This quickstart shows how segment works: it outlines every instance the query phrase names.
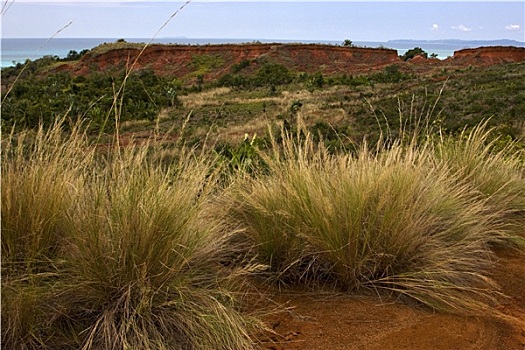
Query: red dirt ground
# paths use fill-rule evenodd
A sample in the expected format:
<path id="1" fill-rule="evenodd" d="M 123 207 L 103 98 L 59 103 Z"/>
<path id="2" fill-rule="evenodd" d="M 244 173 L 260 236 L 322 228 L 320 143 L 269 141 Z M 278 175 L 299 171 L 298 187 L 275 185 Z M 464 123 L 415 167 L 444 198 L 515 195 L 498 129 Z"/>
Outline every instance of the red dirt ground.
<path id="1" fill-rule="evenodd" d="M 320 72 L 327 75 L 342 74 L 361 74 L 380 70 L 387 66 L 394 64 L 421 68 L 484 66 L 504 63 L 525 61 L 525 48 L 517 47 L 483 47 L 456 51 L 453 56 L 445 60 L 429 59 L 418 57 L 408 62 L 401 61 L 396 50 L 379 48 L 344 47 L 331 45 L 308 44 L 232 44 L 195 46 L 181 45 L 152 45 L 144 50 L 134 66 L 135 69 L 151 68 L 158 75 L 176 77 L 190 84 L 196 80 L 197 73 L 201 74 L 206 83 L 231 72 L 232 66 L 248 59 L 250 63 L 246 70 L 252 73 L 265 61 L 281 64 L 294 71 L 313 73 Z M 134 48 L 116 48 L 101 54 L 87 53 L 80 61 L 62 64 L 55 68 L 56 71 L 66 71 L 79 75 L 85 75 L 106 70 L 123 69 L 134 61 L 141 50 Z M 207 67 L 197 67 L 194 58 L 199 57 L 215 57 L 215 62 L 209 62 Z"/>
<path id="2" fill-rule="evenodd" d="M 515 320 L 502 320 L 495 317 L 470 317 L 446 314 L 420 309 L 397 303 L 387 303 L 373 297 L 361 297 L 298 292 L 281 293 L 275 296 L 275 300 L 286 304 L 294 309 L 272 317 L 269 323 L 275 332 L 261 345 L 264 350 L 400 350 L 525 350 L 525 255 L 505 252 L 499 254 L 498 262 L 493 272 L 493 277 L 498 283 L 509 298 L 504 300 L 497 309 Z"/>

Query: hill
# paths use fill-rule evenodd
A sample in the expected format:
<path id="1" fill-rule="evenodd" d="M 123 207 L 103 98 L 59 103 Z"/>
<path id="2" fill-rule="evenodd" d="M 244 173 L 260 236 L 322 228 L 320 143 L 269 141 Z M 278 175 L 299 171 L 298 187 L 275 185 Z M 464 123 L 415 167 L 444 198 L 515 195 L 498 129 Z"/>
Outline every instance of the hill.
<path id="1" fill-rule="evenodd" d="M 245 132 L 265 134 L 268 122 L 287 122 L 294 124 L 299 113 L 315 134 L 321 133 L 325 141 L 338 145 L 359 142 L 364 135 L 371 141 L 377 139 L 381 128 L 399 129 L 400 114 L 409 119 L 425 117 L 452 133 L 488 119 L 503 137 L 523 141 L 525 132 L 519 116 L 525 114 L 525 65 L 525 48 L 509 47 L 486 47 L 456 51 L 453 57 L 443 60 L 417 56 L 405 62 L 394 50 L 324 45 L 283 44 L 205 45 L 151 45 L 143 50 L 143 44 L 116 42 L 98 46 L 81 55 L 73 55 L 67 59 L 46 58 L 2 70 L 2 127 L 36 127 L 40 121 L 50 126 L 57 116 L 67 114 L 72 118 L 88 119 L 93 128 L 114 128 L 114 123 L 107 124 L 114 107 L 116 89 L 126 80 L 118 115 L 124 132 L 145 132 L 158 117 L 162 128 L 169 129 L 174 123 L 180 126 L 188 114 L 192 115 L 185 136 L 197 145 L 210 130 L 228 142 L 240 142 Z"/>
<path id="2" fill-rule="evenodd" d="M 143 45 L 134 43 L 115 43 L 101 45 L 88 52 L 78 61 L 67 63 L 55 68 L 56 71 L 64 71 L 79 75 L 86 75 L 94 72 L 123 69 L 133 64 L 135 69 L 149 68 L 159 75 L 179 78 L 192 83 L 200 76 L 203 81 L 212 81 L 241 68 L 248 74 L 256 70 L 265 63 L 279 64 L 293 71 L 311 73 L 319 72 L 326 75 L 368 73 L 380 70 L 389 65 L 402 63 L 395 50 L 383 48 L 344 47 L 331 45 L 309 44 L 230 44 L 197 46 L 185 45 L 150 45 L 143 50 Z M 520 62 L 525 60 L 525 48 L 509 46 L 497 46 L 458 50 L 451 58 L 441 61 L 433 60 L 432 65 L 451 66 L 486 65 L 508 62 Z"/>
<path id="3" fill-rule="evenodd" d="M 281 44 L 232 44 L 193 46 L 187 45 L 150 45 L 139 55 L 141 51 L 137 44 L 132 44 L 116 47 L 110 45 L 103 45 L 90 51 L 78 62 L 62 65 L 56 69 L 60 71 L 68 71 L 74 74 L 85 75 L 91 72 L 119 68 L 123 68 L 136 60 L 135 69 L 150 68 L 158 75 L 192 79 L 201 74 L 208 81 L 216 79 L 228 73 L 238 65 L 242 65 L 247 72 L 253 71 L 265 63 L 281 64 L 290 70 L 311 73 L 320 71 L 324 74 L 334 74 L 344 72 L 353 73 L 380 69 L 386 66 L 400 61 L 396 51 L 391 49 L 351 48 L 327 45 Z"/>

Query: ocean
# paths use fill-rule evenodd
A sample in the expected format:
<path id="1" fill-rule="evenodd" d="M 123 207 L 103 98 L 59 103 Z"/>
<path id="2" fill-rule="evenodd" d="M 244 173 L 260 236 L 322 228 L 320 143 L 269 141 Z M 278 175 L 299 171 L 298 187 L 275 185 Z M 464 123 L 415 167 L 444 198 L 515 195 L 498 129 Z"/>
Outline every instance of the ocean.
<path id="1" fill-rule="evenodd" d="M 85 49 L 91 49 L 105 42 L 115 42 L 117 38 L 55 38 L 51 39 L 35 38 L 14 39 L 10 38 L 1 38 L 1 67 L 8 67 L 20 63 L 24 63 L 27 59 L 34 60 L 47 55 L 57 56 L 61 58 L 66 57 L 70 50 L 81 51 Z M 420 47 L 429 54 L 435 53 L 440 60 L 453 55 L 454 51 L 471 47 L 487 46 L 491 44 L 498 45 L 502 43 L 486 42 L 471 42 L 451 40 L 440 41 L 395 40 L 386 42 L 375 42 L 355 41 L 353 45 L 363 47 L 382 47 L 396 49 L 400 56 L 413 47 Z M 154 40 L 155 43 L 170 44 L 190 44 L 197 45 L 214 44 L 237 43 L 264 42 L 268 43 L 275 42 L 292 43 L 292 42 L 329 44 L 334 45 L 340 45 L 343 41 L 312 41 L 252 39 L 200 39 L 178 38 L 163 38 Z M 125 39 L 129 42 L 149 42 L 149 39 L 138 39 Z M 523 46 L 523 43 L 514 42 L 519 46 Z"/>

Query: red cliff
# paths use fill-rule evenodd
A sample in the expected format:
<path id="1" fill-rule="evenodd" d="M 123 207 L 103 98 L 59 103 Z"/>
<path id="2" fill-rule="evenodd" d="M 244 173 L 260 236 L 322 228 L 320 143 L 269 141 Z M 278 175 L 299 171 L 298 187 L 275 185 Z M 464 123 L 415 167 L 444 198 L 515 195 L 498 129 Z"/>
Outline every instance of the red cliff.
<path id="1" fill-rule="evenodd" d="M 446 60 L 453 64 L 482 66 L 506 63 L 522 62 L 525 61 L 525 48 L 521 47 L 504 46 L 495 46 L 491 47 L 485 47 L 466 49 L 455 51 L 453 57 Z"/>
<path id="2" fill-rule="evenodd" d="M 104 71 L 109 69 L 130 67 L 136 59 L 134 69 L 149 68 L 153 69 L 157 74 L 182 78 L 190 78 L 195 75 L 202 75 L 207 79 L 213 79 L 230 72 L 233 65 L 246 60 L 250 62 L 248 69 L 255 68 L 262 62 L 271 62 L 281 64 L 292 70 L 311 73 L 320 72 L 324 74 L 364 72 L 381 68 L 400 61 L 396 51 L 391 49 L 346 47 L 313 44 L 309 45 L 301 44 L 246 44 L 234 45 L 227 44 L 223 45 L 185 46 L 181 45 L 152 45 L 147 47 L 137 60 L 141 49 L 135 48 L 117 48 L 98 54 L 96 50 L 89 51 L 79 62 L 59 68 L 83 75 L 98 71 Z"/>
<path id="3" fill-rule="evenodd" d="M 57 70 L 69 71 L 75 74 L 84 75 L 96 72 L 125 69 L 132 66 L 136 70 L 146 68 L 152 69 L 159 75 L 179 78 L 186 82 L 194 82 L 200 75 L 206 82 L 232 72 L 233 66 L 242 62 L 242 70 L 252 74 L 264 61 L 280 64 L 294 71 L 311 73 L 320 72 L 326 75 L 339 74 L 356 74 L 379 70 L 391 64 L 404 64 L 399 57 L 396 50 L 383 48 L 371 48 L 349 47 L 315 44 L 230 44 L 197 46 L 185 45 L 150 45 L 142 52 L 142 45 L 125 43 L 119 46 L 114 43 L 98 47 L 85 54 L 80 61 L 59 66 Z M 525 61 L 525 48 L 497 46 L 458 50 L 447 60 L 427 59 L 416 57 L 407 63 L 417 64 L 419 70 L 432 69 L 437 66 L 483 66 L 504 63 Z"/>

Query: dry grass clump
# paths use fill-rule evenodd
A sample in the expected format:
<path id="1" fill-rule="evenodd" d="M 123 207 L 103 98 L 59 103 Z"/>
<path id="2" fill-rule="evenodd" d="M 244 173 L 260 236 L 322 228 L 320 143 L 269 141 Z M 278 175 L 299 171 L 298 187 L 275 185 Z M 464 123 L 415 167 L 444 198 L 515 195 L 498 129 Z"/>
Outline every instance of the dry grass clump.
<path id="1" fill-rule="evenodd" d="M 461 183 L 467 184 L 475 190 L 478 198 L 486 202 L 488 213 L 501 213 L 500 222 L 505 226 L 504 235 L 495 236 L 492 243 L 500 245 L 507 245 L 525 247 L 525 178 L 524 163 L 525 155 L 522 151 L 513 151 L 515 145 L 511 142 L 504 143 L 502 147 L 497 145 L 500 140 L 496 138 L 491 139 L 492 130 L 487 128 L 485 123 L 470 130 L 465 130 L 457 137 L 445 137 L 434 145 L 434 161 L 444 163 L 452 175 L 458 178 Z"/>
<path id="2" fill-rule="evenodd" d="M 219 222 L 206 213 L 215 175 L 210 166 L 211 159 L 188 152 L 180 154 L 179 160 L 168 169 L 153 164 L 146 147 L 131 147 L 120 152 L 115 151 L 94 159 L 95 148 L 88 145 L 81 132 L 63 136 L 58 125 L 48 131 L 40 130 L 36 138 L 26 148 L 24 136 L 14 135 L 6 141 L 7 149 L 2 161 L 3 174 L 2 179 L 2 344 L 8 348 L 46 349 L 66 348 L 99 349 L 247 349 L 254 347 L 249 335 L 250 328 L 258 326 L 256 320 L 240 310 L 239 302 L 243 296 L 239 276 L 249 272 L 250 267 L 236 270 L 226 269 L 221 263 L 231 248 L 225 244 L 227 235 L 218 231 Z"/>
<path id="3" fill-rule="evenodd" d="M 58 122 L 47 132 L 41 128 L 35 133 L 29 131 L 11 135 L 3 140 L 1 191 L 2 279 L 2 345 L 12 348 L 39 348 L 44 347 L 52 333 L 49 327 L 50 314 L 56 288 L 65 264 L 64 258 L 65 246 L 73 226 L 71 221 L 72 207 L 78 197 L 77 192 L 82 185 L 83 169 L 92 162 L 93 152 L 89 147 L 85 136 L 78 127 L 73 129 L 68 137 L 62 135 L 62 123 Z"/>
<path id="4" fill-rule="evenodd" d="M 475 187 L 463 181 L 448 167 L 448 163 L 436 161 L 431 145 L 394 145 L 372 152 L 365 147 L 354 157 L 346 154 L 331 156 L 323 146 L 312 145 L 311 139 L 297 140 L 288 135 L 280 145 L 274 144 L 274 154 L 265 159 L 270 169 L 270 175 L 245 179 L 229 193 L 231 221 L 243 228 L 245 236 L 252 242 L 261 261 L 269 265 L 275 279 L 285 283 L 332 283 L 347 291 L 370 291 L 391 294 L 417 301 L 436 309 L 466 312 L 485 312 L 498 295 L 497 287 L 486 274 L 486 269 L 491 263 L 492 254 L 489 245 L 496 237 L 504 237 L 506 232 L 501 220 L 502 210 L 489 205 L 492 197 L 482 198 Z"/>
<path id="5" fill-rule="evenodd" d="M 62 121 L 46 131 L 14 133 L 2 141 L 2 344 L 9 349 L 249 349 L 254 347 L 252 336 L 263 324 L 242 306 L 245 279 L 268 265 L 270 277 L 285 284 L 330 285 L 348 292 L 370 292 L 417 302 L 442 311 L 484 314 L 500 295 L 497 285 L 488 277 L 487 268 L 492 264 L 494 244 L 523 248 L 524 196 L 523 157 L 504 148 L 494 152 L 483 125 L 457 139 L 412 138 L 427 141 L 403 143 L 389 142 L 371 151 L 366 145 L 354 154 L 333 154 L 302 131 L 296 137 L 282 132 L 282 142 L 275 142 L 267 154 L 258 153 L 250 142 L 241 157 L 233 157 L 231 169 L 241 169 L 227 177 L 219 159 L 205 152 L 199 154 L 180 146 L 169 161 L 154 144 L 99 150 L 77 126 L 64 134 Z M 259 174 L 252 157 L 261 157 Z"/>
<path id="6" fill-rule="evenodd" d="M 92 160 L 93 153 L 87 146 L 86 138 L 77 127 L 73 129 L 69 137 L 63 137 L 60 122 L 47 132 L 40 128 L 36 133 L 26 132 L 10 136 L 3 141 L 2 171 L 2 266 L 11 273 L 23 273 L 49 269 L 50 260 L 57 257 L 62 242 L 70 230 L 68 217 L 69 210 L 75 199 L 75 192 L 81 182 L 83 168 L 89 165 Z"/>

